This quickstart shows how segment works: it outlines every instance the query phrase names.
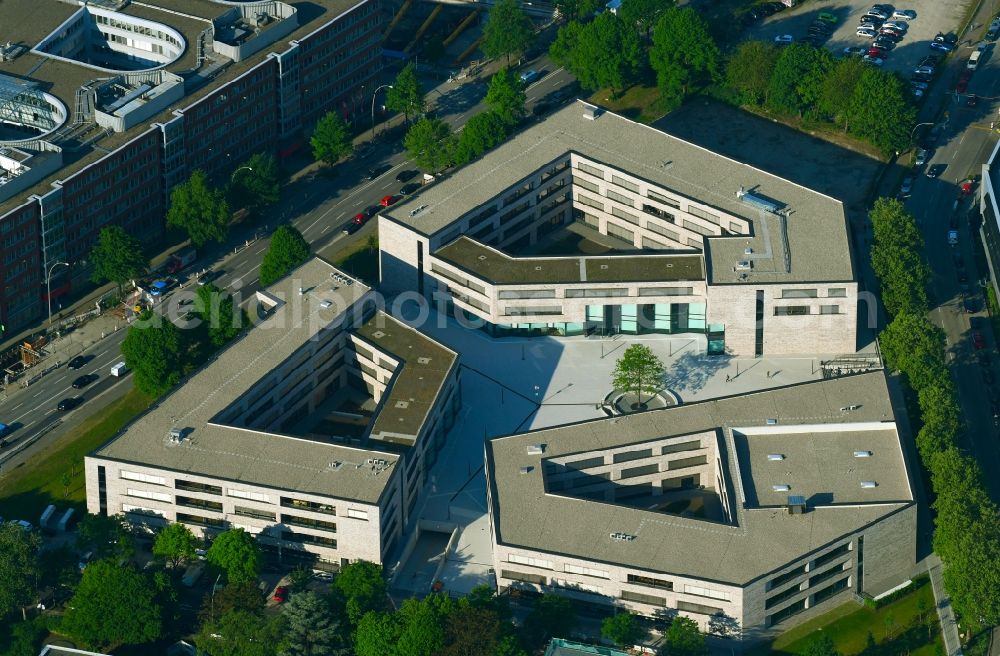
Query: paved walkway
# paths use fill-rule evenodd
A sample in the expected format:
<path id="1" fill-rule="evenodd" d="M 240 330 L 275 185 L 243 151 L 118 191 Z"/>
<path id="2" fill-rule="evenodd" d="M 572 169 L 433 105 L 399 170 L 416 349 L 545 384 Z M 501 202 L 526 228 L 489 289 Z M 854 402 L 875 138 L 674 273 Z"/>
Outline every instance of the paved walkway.
<path id="1" fill-rule="evenodd" d="M 942 575 L 942 563 L 935 553 L 925 560 L 927 566 L 936 602 L 936 607 L 942 630 L 942 634 L 945 645 L 945 653 L 949 656 L 960 656 L 962 651 L 957 622 L 951 605 L 950 598 L 945 590 Z"/>

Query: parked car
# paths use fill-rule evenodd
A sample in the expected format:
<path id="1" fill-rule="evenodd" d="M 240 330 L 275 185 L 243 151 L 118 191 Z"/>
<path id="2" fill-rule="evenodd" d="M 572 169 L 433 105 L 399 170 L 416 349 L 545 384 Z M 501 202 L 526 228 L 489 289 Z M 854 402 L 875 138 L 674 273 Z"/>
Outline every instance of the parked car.
<path id="1" fill-rule="evenodd" d="M 937 178 L 943 173 L 946 168 L 946 164 L 936 164 L 929 167 L 926 173 L 927 177 L 932 178 Z"/>
<path id="2" fill-rule="evenodd" d="M 890 28 L 900 32 L 905 33 L 908 29 L 908 24 L 904 22 L 900 21 L 888 21 L 883 24 L 883 28 Z"/>
<path id="3" fill-rule="evenodd" d="M 911 193 L 914 180 L 913 176 L 906 176 L 903 180 L 900 189 L 899 196 L 902 198 L 909 197 Z"/>
<path id="4" fill-rule="evenodd" d="M 865 54 L 868 56 L 873 57 L 885 58 L 887 53 L 884 49 L 878 46 L 871 46 Z"/>
<path id="5" fill-rule="evenodd" d="M 908 20 L 912 20 L 916 19 L 916 12 L 912 10 L 905 10 L 897 9 L 893 11 L 892 16 L 893 19 Z"/>
<path id="6" fill-rule="evenodd" d="M 521 73 L 519 77 L 522 84 L 527 85 L 533 82 L 538 79 L 539 75 L 537 71 L 533 70 L 528 70 Z"/>
<path id="7" fill-rule="evenodd" d="M 395 180 L 400 183 L 404 183 L 407 182 L 419 174 L 419 171 L 410 169 L 404 169 L 397 173 Z"/>
<path id="8" fill-rule="evenodd" d="M 966 98 L 966 106 L 971 108 L 977 106 L 978 102 L 978 98 L 976 94 L 969 94 Z"/>
<path id="9" fill-rule="evenodd" d="M 880 36 L 873 41 L 873 45 L 878 48 L 882 49 L 885 51 L 889 51 L 893 50 L 896 46 L 896 44 L 893 40 Z"/>
<path id="10" fill-rule="evenodd" d="M 202 274 L 198 279 L 197 283 L 199 286 L 203 286 L 212 282 L 217 279 L 222 275 L 223 275 L 223 271 L 219 270 L 209 270 Z"/>
<path id="11" fill-rule="evenodd" d="M 855 46 L 851 47 L 845 47 L 841 53 L 845 56 L 863 56 L 866 52 L 866 48 L 863 46 Z"/>
<path id="12" fill-rule="evenodd" d="M 405 185 L 401 188 L 399 192 L 401 196 L 407 196 L 412 194 L 419 190 L 422 186 L 418 183 L 410 183 Z"/>
<path id="13" fill-rule="evenodd" d="M 930 87 L 928 83 L 916 80 L 911 80 L 911 86 L 916 89 L 926 90 Z"/>
<path id="14" fill-rule="evenodd" d="M 926 65 L 921 65 L 914 68 L 913 72 L 914 74 L 929 75 L 933 75 L 934 71 L 933 67 Z"/>
<path id="15" fill-rule="evenodd" d="M 953 50 L 953 45 L 943 42 L 935 41 L 930 43 L 930 48 L 940 51 L 945 52 L 949 52 Z"/>
<path id="16" fill-rule="evenodd" d="M 277 603 L 284 603 L 287 599 L 287 588 L 284 586 L 278 586 L 273 593 L 272 600 Z"/>
<path id="17" fill-rule="evenodd" d="M 878 57 L 873 57 L 869 55 L 864 55 L 863 59 L 865 63 L 879 67 L 884 64 L 884 60 Z"/>
<path id="18" fill-rule="evenodd" d="M 968 78 L 960 78 L 956 86 L 956 91 L 959 93 L 966 93 L 968 86 Z"/>
<path id="19" fill-rule="evenodd" d="M 366 213 L 362 212 L 354 215 L 351 222 L 360 226 L 365 224 L 368 221 L 369 217 Z"/>
<path id="20" fill-rule="evenodd" d="M 874 28 L 862 26 L 857 28 L 856 32 L 857 36 L 867 38 L 874 38 L 877 34 Z"/>
<path id="21" fill-rule="evenodd" d="M 386 195 L 381 199 L 380 203 L 381 207 L 388 207 L 396 202 L 396 198 L 391 195 Z"/>
<path id="22" fill-rule="evenodd" d="M 358 224 L 353 221 L 350 221 L 344 225 L 342 232 L 348 235 L 353 234 L 361 229 L 362 225 Z"/>
<path id="23" fill-rule="evenodd" d="M 881 18 L 873 16 L 867 15 L 863 15 L 859 20 L 859 25 L 867 24 L 874 25 L 880 25 L 884 22 Z"/>
<path id="24" fill-rule="evenodd" d="M 77 356 L 68 361 L 67 367 L 70 369 L 76 370 L 81 368 L 86 365 L 88 359 L 83 356 Z"/>
<path id="25" fill-rule="evenodd" d="M 958 234 L 956 230 L 949 230 L 947 234 L 947 241 L 950 246 L 958 246 Z"/>
<path id="26" fill-rule="evenodd" d="M 986 344 L 983 335 L 979 332 L 975 332 L 972 336 L 973 345 L 976 350 L 981 350 L 985 348 Z"/>
<path id="27" fill-rule="evenodd" d="M 794 42 L 794 37 L 788 33 L 783 35 L 775 36 L 774 38 L 774 42 L 779 45 L 786 45 L 790 44 Z"/>

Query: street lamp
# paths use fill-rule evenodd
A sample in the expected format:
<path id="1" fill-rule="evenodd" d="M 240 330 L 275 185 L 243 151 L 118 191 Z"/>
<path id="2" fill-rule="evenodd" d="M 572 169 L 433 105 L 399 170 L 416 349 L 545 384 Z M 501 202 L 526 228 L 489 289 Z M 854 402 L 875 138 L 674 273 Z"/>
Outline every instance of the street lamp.
<path id="1" fill-rule="evenodd" d="M 913 136 L 915 132 L 919 127 L 929 125 L 934 125 L 934 122 L 922 122 L 924 123 L 919 123 L 914 126 L 909 137 L 909 140 L 912 145 L 913 142 Z"/>
<path id="2" fill-rule="evenodd" d="M 238 168 L 232 173 L 231 178 L 231 182 L 235 181 L 236 174 L 240 172 L 242 170 L 246 170 L 253 171 L 253 167 L 246 165 L 245 165 Z"/>
<path id="3" fill-rule="evenodd" d="M 51 306 L 51 276 L 55 268 L 61 265 L 70 266 L 69 263 L 60 261 L 52 264 L 48 269 L 46 277 L 48 314 L 48 324 L 51 325 L 51 317 L 52 313 Z"/>
<path id="4" fill-rule="evenodd" d="M 384 88 L 390 89 L 394 88 L 392 85 L 386 84 L 378 87 L 374 90 L 372 99 L 371 108 L 372 137 L 374 140 L 375 136 L 374 108 L 375 101 L 378 91 Z"/>

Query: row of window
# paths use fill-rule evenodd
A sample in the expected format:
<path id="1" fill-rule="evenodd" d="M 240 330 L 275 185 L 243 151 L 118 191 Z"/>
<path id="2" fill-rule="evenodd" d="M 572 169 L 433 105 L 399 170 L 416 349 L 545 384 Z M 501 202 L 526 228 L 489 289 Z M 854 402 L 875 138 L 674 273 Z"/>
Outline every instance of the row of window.
<path id="1" fill-rule="evenodd" d="M 813 314 L 811 306 L 778 306 L 774 308 L 774 316 L 805 316 Z M 818 314 L 823 315 L 837 315 L 841 314 L 841 306 L 837 305 L 820 305 Z"/>

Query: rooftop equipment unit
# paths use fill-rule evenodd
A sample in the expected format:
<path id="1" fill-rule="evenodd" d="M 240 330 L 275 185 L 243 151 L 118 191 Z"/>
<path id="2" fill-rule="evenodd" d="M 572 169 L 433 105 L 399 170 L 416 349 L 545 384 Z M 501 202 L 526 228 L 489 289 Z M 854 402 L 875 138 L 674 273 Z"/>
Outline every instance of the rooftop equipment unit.
<path id="1" fill-rule="evenodd" d="M 855 458 L 867 458 L 872 456 L 872 451 L 864 450 L 856 450 L 853 454 Z"/>
<path id="2" fill-rule="evenodd" d="M 546 446 L 544 443 L 539 443 L 527 446 L 527 453 L 531 455 L 538 455 L 543 454 Z"/>
<path id="3" fill-rule="evenodd" d="M 861 487 L 865 489 L 873 489 L 877 487 L 877 482 L 875 481 L 862 481 L 861 483 Z"/>
<path id="4" fill-rule="evenodd" d="M 774 214 L 778 213 L 779 208 L 778 204 L 761 196 L 758 196 L 745 191 L 741 186 L 736 195 L 739 200 L 759 210 Z"/>
<path id="5" fill-rule="evenodd" d="M 790 485 L 786 484 L 776 484 L 772 486 L 772 491 L 777 492 L 786 492 L 790 491 Z"/>
<path id="6" fill-rule="evenodd" d="M 807 507 L 805 497 L 798 495 L 789 495 L 787 502 L 787 510 L 789 515 L 805 514 Z"/>
<path id="7" fill-rule="evenodd" d="M 784 454 L 772 453 L 767 456 L 768 461 L 783 461 L 785 458 Z"/>

